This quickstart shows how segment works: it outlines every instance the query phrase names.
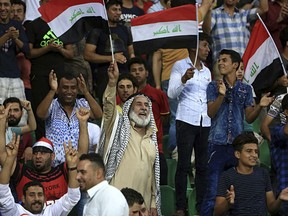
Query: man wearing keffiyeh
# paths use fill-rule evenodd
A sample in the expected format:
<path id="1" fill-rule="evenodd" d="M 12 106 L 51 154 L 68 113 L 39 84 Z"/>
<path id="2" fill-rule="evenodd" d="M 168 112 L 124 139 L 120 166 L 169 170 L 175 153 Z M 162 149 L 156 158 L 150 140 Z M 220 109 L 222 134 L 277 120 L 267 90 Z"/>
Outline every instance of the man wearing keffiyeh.
<path id="1" fill-rule="evenodd" d="M 146 96 L 142 94 L 133 95 L 123 104 L 123 113 L 121 116 L 116 109 L 116 86 L 119 73 L 117 63 L 111 63 L 108 71 L 109 81 L 103 97 L 103 107 L 104 115 L 103 132 L 99 147 L 99 153 L 103 155 L 104 161 L 106 165 L 106 180 L 112 185 L 120 189 L 127 187 L 133 188 L 143 195 L 146 206 L 150 209 L 150 214 L 153 216 L 161 215 L 160 206 L 160 185 L 159 187 L 160 178 L 159 157 L 157 144 L 156 129 L 154 118 L 152 112 L 152 105 L 150 99 Z"/>

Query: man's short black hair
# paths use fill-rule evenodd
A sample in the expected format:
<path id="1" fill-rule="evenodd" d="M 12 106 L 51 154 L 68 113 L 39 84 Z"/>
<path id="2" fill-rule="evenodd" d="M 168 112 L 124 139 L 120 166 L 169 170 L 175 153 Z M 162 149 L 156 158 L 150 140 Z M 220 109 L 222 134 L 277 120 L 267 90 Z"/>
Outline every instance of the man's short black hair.
<path id="1" fill-rule="evenodd" d="M 143 64 L 146 71 L 147 69 L 147 65 L 145 60 L 140 57 L 136 56 L 137 57 L 132 58 L 128 61 L 128 65 L 129 71 L 132 64 Z"/>
<path id="2" fill-rule="evenodd" d="M 209 44 L 210 46 L 213 42 L 213 41 L 211 37 L 206 33 L 202 32 L 199 32 L 199 41 L 207 41 Z"/>
<path id="3" fill-rule="evenodd" d="M 16 97 L 8 97 L 10 98 L 6 98 L 3 103 L 3 104 L 6 109 L 7 105 L 7 104 L 12 103 L 18 103 L 21 110 L 22 110 L 23 107 L 22 107 L 20 99 Z"/>
<path id="4" fill-rule="evenodd" d="M 59 85 L 61 80 L 64 78 L 68 80 L 71 80 L 76 79 L 77 82 L 77 77 L 73 74 L 66 72 L 65 72 L 61 74 L 57 77 L 58 85 Z"/>
<path id="5" fill-rule="evenodd" d="M 283 48 L 285 47 L 288 40 L 288 27 L 286 27 L 280 31 L 279 38 L 281 42 L 282 48 Z"/>
<path id="6" fill-rule="evenodd" d="M 124 196 L 125 197 L 129 207 L 132 207 L 134 204 L 135 203 L 142 205 L 144 203 L 144 199 L 142 195 L 137 191 L 131 188 L 125 187 L 127 188 L 122 188 L 121 191 Z"/>
<path id="7" fill-rule="evenodd" d="M 120 5 L 122 8 L 122 3 L 123 5 L 122 0 L 106 0 L 105 6 L 107 10 L 113 5 Z"/>
<path id="8" fill-rule="evenodd" d="M 238 63 L 238 67 L 236 69 L 237 71 L 240 65 L 241 59 L 242 61 L 240 54 L 237 52 L 233 50 L 226 49 L 222 49 L 219 54 L 219 56 L 222 55 L 229 55 L 232 61 L 232 63 Z"/>
<path id="9" fill-rule="evenodd" d="M 23 196 L 26 197 L 26 191 L 27 191 L 29 187 L 36 186 L 38 186 L 42 188 L 43 190 L 43 194 L 44 192 L 44 188 L 42 184 L 38 181 L 31 181 L 27 183 L 26 183 L 23 188 Z"/>
<path id="10" fill-rule="evenodd" d="M 137 82 L 136 78 L 129 73 L 122 73 L 119 77 L 117 83 L 117 88 L 119 83 L 121 80 L 130 80 L 134 88 L 139 88 L 138 82 Z"/>
<path id="11" fill-rule="evenodd" d="M 171 0 L 171 8 L 172 8 L 184 5 L 190 4 L 194 4 L 197 2 L 194 0 Z"/>
<path id="12" fill-rule="evenodd" d="M 258 145 L 258 141 L 256 137 L 255 137 L 253 132 L 251 131 L 245 131 L 243 132 L 235 138 L 232 144 L 232 145 L 234 149 L 234 151 L 238 151 L 241 152 L 243 148 L 244 145 L 250 143 L 254 143 Z"/>
<path id="13" fill-rule="evenodd" d="M 105 167 L 102 157 L 101 158 L 100 154 L 94 153 L 90 153 L 86 154 L 82 154 L 79 159 L 80 161 L 84 160 L 88 160 L 93 163 L 98 167 L 96 168 L 99 168 L 103 169 L 104 174 L 105 172 Z"/>
<path id="14" fill-rule="evenodd" d="M 11 5 L 22 5 L 23 7 L 24 13 L 26 13 L 26 3 L 21 0 L 11 0 Z"/>

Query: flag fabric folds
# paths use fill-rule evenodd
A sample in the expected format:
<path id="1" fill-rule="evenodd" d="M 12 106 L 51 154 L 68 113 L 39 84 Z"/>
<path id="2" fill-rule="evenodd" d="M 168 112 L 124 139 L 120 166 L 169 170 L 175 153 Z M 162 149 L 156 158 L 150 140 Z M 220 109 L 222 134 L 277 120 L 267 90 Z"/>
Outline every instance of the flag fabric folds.
<path id="1" fill-rule="evenodd" d="M 150 53 L 160 48 L 196 48 L 197 46 L 198 25 L 197 18 L 197 10 L 194 5 L 188 4 L 190 5 L 186 5 L 168 9 L 161 11 L 148 14 L 135 18 L 131 20 L 131 29 L 133 40 L 133 46 L 136 53 L 141 54 L 146 53 Z"/>
<path id="2" fill-rule="evenodd" d="M 276 46 L 266 27 L 260 17 L 259 17 L 254 26 L 246 49 L 242 59 L 244 64 L 245 70 L 244 79 L 243 81 L 253 86 L 256 96 L 259 98 L 261 94 L 269 91 L 275 82 L 280 76 L 284 75 L 285 71 L 280 55 Z"/>
<path id="3" fill-rule="evenodd" d="M 97 27 L 100 28 L 107 27 L 107 18 L 106 14 L 105 7 L 103 0 L 52 0 L 40 6 L 39 11 L 43 19 L 47 22 L 54 34 L 65 43 L 74 43 L 80 40 L 92 29 Z"/>

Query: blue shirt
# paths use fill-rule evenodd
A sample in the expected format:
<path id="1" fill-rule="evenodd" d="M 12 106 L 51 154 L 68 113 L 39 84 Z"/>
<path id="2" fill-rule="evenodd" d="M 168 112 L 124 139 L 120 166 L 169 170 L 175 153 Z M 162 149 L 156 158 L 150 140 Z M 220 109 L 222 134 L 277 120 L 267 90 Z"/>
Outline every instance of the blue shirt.
<path id="1" fill-rule="evenodd" d="M 271 129 L 271 137 L 270 148 L 271 158 L 276 171 L 276 174 L 278 183 L 277 194 L 279 194 L 284 188 L 288 187 L 288 137 L 284 132 L 284 126 L 277 126 L 272 128 Z"/>
<path id="2" fill-rule="evenodd" d="M 219 109 L 214 118 L 211 119 L 211 124 L 208 142 L 218 145 L 224 145 L 231 144 L 235 137 L 239 135 L 243 131 L 243 127 L 244 113 L 246 107 L 253 106 L 253 99 L 252 90 L 251 86 L 243 83 L 237 80 L 235 86 L 230 88 L 224 78 L 224 82 L 226 86 L 226 92 L 225 97 Z M 207 90 L 207 99 L 208 103 L 216 100 L 219 94 L 216 80 L 209 83 Z"/>
<path id="3" fill-rule="evenodd" d="M 63 141 L 67 144 L 70 139 L 73 147 L 77 149 L 78 148 L 79 130 L 79 122 L 76 115 L 76 109 L 82 107 L 90 109 L 87 100 L 83 99 L 76 99 L 76 100 L 70 119 L 64 109 L 59 102 L 58 99 L 54 99 L 49 107 L 48 116 L 45 122 L 46 137 L 51 140 L 54 145 L 55 160 L 53 162 L 53 166 L 57 166 L 61 163 L 65 162 L 65 154 L 63 146 Z"/>

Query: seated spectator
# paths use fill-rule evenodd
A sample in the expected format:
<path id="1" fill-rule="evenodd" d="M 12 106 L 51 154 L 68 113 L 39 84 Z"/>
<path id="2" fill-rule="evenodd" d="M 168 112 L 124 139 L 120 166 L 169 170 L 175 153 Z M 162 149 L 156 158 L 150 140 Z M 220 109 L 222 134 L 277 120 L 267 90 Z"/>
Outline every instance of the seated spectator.
<path id="1" fill-rule="evenodd" d="M 143 196 L 140 193 L 133 189 L 129 188 L 124 188 L 120 190 L 125 197 L 129 207 L 129 216 L 148 216 L 148 211 L 145 205 Z"/>
<path id="2" fill-rule="evenodd" d="M 4 153 L 6 156 L 2 164 L 3 168 L 0 174 L 0 211 L 2 216 L 35 215 L 45 215 L 54 216 L 67 215 L 69 212 L 76 204 L 80 198 L 80 193 L 78 183 L 76 180 L 76 169 L 75 169 L 78 158 L 77 149 L 72 148 L 71 144 L 67 147 L 65 143 L 64 144 L 65 153 L 67 164 L 69 168 L 69 178 L 68 193 L 62 196 L 56 203 L 49 206 L 44 207 L 45 197 L 44 188 L 42 184 L 38 182 L 29 182 L 23 186 L 23 195 L 22 199 L 23 205 L 15 203 L 14 199 L 9 188 L 9 182 L 12 168 L 16 157 L 18 152 L 19 142 L 20 138 L 18 135 L 17 140 L 15 137 L 7 146 L 5 152 L 2 152 L 1 159 Z M 5 141 L 3 144 L 1 139 L 0 146 L 5 146 Z"/>
<path id="3" fill-rule="evenodd" d="M 238 165 L 224 172 L 223 173 L 218 184 L 216 202 L 214 210 L 214 216 L 226 215 L 227 212 L 230 216 L 237 215 L 258 215 L 260 216 L 267 215 L 267 210 L 271 214 L 277 213 L 283 200 L 288 201 L 288 188 L 283 189 L 280 193 L 277 199 L 275 199 L 272 189 L 269 175 L 267 170 L 256 166 L 258 161 L 259 152 L 258 145 L 258 141 L 252 132 L 244 132 L 235 138 L 232 144 L 234 149 L 234 154 L 238 161 Z"/>

